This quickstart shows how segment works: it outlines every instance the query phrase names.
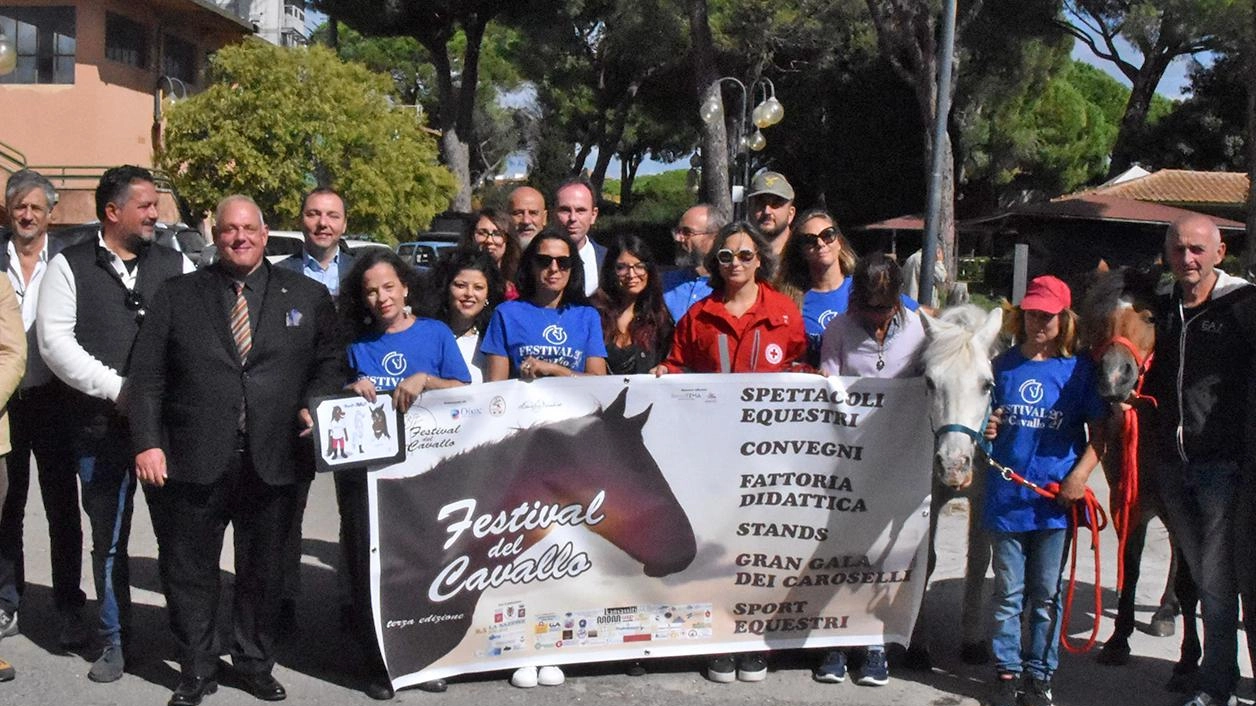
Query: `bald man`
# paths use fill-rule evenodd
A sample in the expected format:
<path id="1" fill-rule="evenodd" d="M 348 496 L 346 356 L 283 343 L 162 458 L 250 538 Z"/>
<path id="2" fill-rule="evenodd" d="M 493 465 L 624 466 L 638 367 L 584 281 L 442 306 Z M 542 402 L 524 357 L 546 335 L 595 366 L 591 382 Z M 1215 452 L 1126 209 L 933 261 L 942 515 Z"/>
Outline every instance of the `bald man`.
<path id="1" fill-rule="evenodd" d="M 1198 587 L 1204 625 L 1203 657 L 1194 697 L 1187 704 L 1224 704 L 1233 695 L 1238 678 L 1236 636 L 1238 613 L 1235 534 L 1236 522 L 1246 523 L 1252 509 L 1240 503 L 1241 485 L 1249 483 L 1242 474 L 1252 358 L 1256 347 L 1256 287 L 1217 268 L 1227 252 L 1216 224 L 1207 216 L 1191 215 L 1172 223 L 1165 238 L 1165 259 L 1175 278 L 1158 296 L 1157 333 L 1154 361 L 1143 390 L 1158 401 L 1158 422 L 1152 440 L 1158 461 L 1152 472 L 1154 487 L 1164 505 L 1166 524 Z"/>
<path id="2" fill-rule="evenodd" d="M 547 224 L 548 215 L 544 195 L 534 187 L 522 186 L 513 190 L 509 196 L 507 209 L 511 224 L 512 231 L 519 240 L 521 248 L 526 248 L 531 239 Z"/>

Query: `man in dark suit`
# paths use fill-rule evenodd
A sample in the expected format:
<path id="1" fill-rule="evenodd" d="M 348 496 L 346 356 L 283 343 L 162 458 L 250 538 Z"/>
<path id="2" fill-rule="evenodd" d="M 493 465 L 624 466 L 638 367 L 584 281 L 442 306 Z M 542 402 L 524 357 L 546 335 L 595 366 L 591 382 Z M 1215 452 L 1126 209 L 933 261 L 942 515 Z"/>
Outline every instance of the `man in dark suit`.
<path id="1" fill-rule="evenodd" d="M 321 186 L 309 192 L 303 199 L 301 216 L 304 241 L 303 251 L 279 261 L 275 266 L 296 272 L 324 285 L 335 301 L 339 300 L 341 284 L 347 279 L 355 260 L 354 256 L 340 246 L 347 227 L 347 206 L 342 196 L 332 188 Z M 295 509 L 285 552 L 287 567 L 279 620 L 279 632 L 285 636 L 297 631 L 296 600 L 300 593 L 300 566 L 302 554 L 302 525 L 310 488 L 310 481 L 298 483 Z M 341 625 L 348 626 L 352 611 L 348 604 L 349 586 L 341 581 Z M 314 462 L 312 454 L 303 449 L 298 461 L 313 468 Z"/>
<path id="2" fill-rule="evenodd" d="M 220 590 L 218 567 L 226 523 L 234 524 L 235 580 L 231 658 L 249 691 L 262 700 L 282 700 L 286 691 L 273 677 L 275 631 L 286 564 L 282 559 L 298 481 L 309 481 L 313 468 L 296 460 L 298 446 L 306 443 L 311 420 L 306 407 L 308 397 L 338 391 L 347 379 L 334 305 L 326 289 L 295 273 L 268 265 L 263 256 L 268 233 L 256 204 L 246 196 L 230 196 L 217 205 L 214 241 L 222 258 L 210 268 L 171 281 L 158 292 L 135 347 L 130 403 L 137 477 L 151 486 L 150 503 L 159 551 L 159 565 L 172 628 L 180 649 L 181 678 L 169 706 L 194 706 L 216 689 L 219 648 L 217 613 Z"/>
<path id="3" fill-rule="evenodd" d="M 588 180 L 581 178 L 572 178 L 560 184 L 556 191 L 555 200 L 555 208 L 556 218 L 575 244 L 584 267 L 586 295 L 591 295 L 599 286 L 600 271 L 608 249 L 596 243 L 589 237 L 589 233 L 598 216 L 597 199 L 592 185 Z"/>

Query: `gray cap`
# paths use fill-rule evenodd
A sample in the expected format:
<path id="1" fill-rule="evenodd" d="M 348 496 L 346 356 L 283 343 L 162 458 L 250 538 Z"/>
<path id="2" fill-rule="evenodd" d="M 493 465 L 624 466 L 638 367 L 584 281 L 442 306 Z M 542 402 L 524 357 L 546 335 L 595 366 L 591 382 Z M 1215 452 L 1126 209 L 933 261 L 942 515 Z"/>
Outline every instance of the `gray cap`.
<path id="1" fill-rule="evenodd" d="M 776 196 L 792 202 L 795 198 L 794 190 L 788 181 L 782 174 L 772 171 L 764 171 L 753 177 L 747 198 L 752 198 L 764 194 Z"/>

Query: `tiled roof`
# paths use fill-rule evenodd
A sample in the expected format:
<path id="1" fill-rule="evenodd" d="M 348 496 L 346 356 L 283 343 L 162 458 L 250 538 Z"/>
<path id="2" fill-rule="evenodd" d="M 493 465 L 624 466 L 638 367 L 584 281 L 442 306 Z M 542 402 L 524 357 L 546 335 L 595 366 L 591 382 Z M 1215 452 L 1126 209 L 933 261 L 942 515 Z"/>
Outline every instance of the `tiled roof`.
<path id="1" fill-rule="evenodd" d="M 918 215 L 904 215 L 860 226 L 862 230 L 924 230 L 924 221 L 922 217 Z"/>
<path id="2" fill-rule="evenodd" d="M 1040 202 L 1016 207 L 1008 213 L 997 216 L 1015 215 L 1058 219 L 1071 219 L 1141 223 L 1169 224 L 1194 212 L 1153 202 L 1104 195 L 1086 194 L 1049 202 Z M 1246 224 L 1232 220 L 1213 216 L 1207 216 L 1220 228 L 1227 230 L 1243 230 Z"/>
<path id="3" fill-rule="evenodd" d="M 1143 177 L 1064 196 L 1056 200 L 1066 200 L 1083 196 L 1100 196 L 1125 198 L 1148 202 L 1190 204 L 1230 204 L 1241 206 L 1246 203 L 1249 187 L 1247 174 L 1235 172 L 1210 172 L 1168 169 L 1163 169 Z"/>

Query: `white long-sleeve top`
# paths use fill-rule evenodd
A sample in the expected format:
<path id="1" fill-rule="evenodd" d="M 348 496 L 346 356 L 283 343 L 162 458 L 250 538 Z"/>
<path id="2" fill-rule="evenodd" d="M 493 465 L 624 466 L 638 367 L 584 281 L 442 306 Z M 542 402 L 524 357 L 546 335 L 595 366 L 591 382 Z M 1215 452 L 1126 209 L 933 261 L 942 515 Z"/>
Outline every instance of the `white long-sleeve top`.
<path id="1" fill-rule="evenodd" d="M 124 381 L 120 373 L 88 353 L 74 337 L 77 320 L 77 290 L 72 270 L 63 253 L 50 259 L 40 287 L 36 321 L 37 338 L 40 354 L 50 370 L 60 379 L 74 389 L 87 395 L 116 402 Z M 107 251 L 110 263 L 127 288 L 134 289 L 140 266 L 129 272 L 120 257 L 106 247 L 102 236 L 98 236 L 98 245 Z M 183 256 L 183 273 L 195 272 L 195 267 L 187 257 Z"/>

